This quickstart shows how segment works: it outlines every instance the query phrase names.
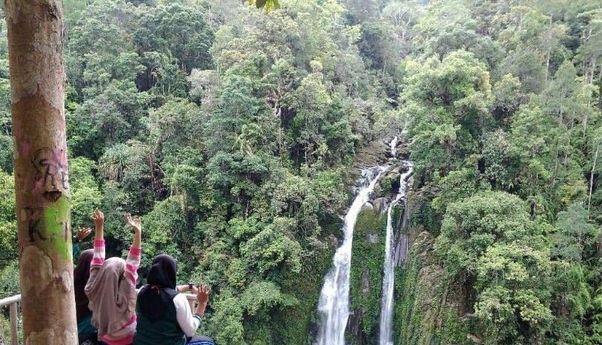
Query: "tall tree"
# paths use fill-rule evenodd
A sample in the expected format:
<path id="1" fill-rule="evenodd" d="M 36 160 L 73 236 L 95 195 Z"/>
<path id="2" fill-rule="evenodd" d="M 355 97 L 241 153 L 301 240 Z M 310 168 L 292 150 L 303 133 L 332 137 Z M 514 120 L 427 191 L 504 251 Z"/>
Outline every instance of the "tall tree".
<path id="1" fill-rule="evenodd" d="M 78 344 L 73 288 L 70 219 L 70 195 L 68 175 L 64 107 L 63 18 L 62 2 L 58 0 L 5 0 L 8 31 L 10 78 L 12 89 L 12 115 L 13 133 L 16 143 L 14 161 L 17 218 L 20 255 L 20 268 L 24 337 L 27 345 L 74 345 Z"/>

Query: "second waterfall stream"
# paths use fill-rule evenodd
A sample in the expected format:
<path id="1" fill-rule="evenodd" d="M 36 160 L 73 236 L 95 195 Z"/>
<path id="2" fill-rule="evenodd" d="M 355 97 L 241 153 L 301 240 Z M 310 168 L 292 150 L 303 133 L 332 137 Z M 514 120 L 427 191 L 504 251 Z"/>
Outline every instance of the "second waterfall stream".
<path id="1" fill-rule="evenodd" d="M 402 161 L 408 170 L 400 176 L 399 189 L 395 198 L 390 204 L 387 211 L 387 221 L 385 251 L 383 273 L 382 296 L 379 331 L 379 345 L 393 345 L 392 327 L 394 299 L 395 268 L 397 263 L 404 260 L 407 253 L 408 241 L 406 234 L 400 233 L 399 241 L 395 241 L 394 232 L 395 229 L 394 224 L 397 220 L 393 218 L 394 207 L 403 201 L 404 216 L 402 222 L 405 222 L 407 213 L 407 188 L 410 177 L 413 171 L 413 167 L 410 161 Z M 393 143 L 391 146 L 391 153 L 395 158 L 396 152 Z M 396 243 L 400 246 L 397 251 L 395 246 Z M 401 229 L 406 225 L 402 223 Z"/>

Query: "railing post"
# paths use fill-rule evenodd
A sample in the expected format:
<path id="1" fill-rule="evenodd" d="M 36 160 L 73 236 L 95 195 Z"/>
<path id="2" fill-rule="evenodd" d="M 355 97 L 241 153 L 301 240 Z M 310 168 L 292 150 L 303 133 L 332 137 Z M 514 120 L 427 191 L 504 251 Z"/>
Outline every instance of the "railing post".
<path id="1" fill-rule="evenodd" d="M 11 345 L 18 345 L 17 324 L 18 326 L 18 303 L 16 302 L 11 304 L 10 304 L 9 308 L 10 312 L 11 335 Z"/>

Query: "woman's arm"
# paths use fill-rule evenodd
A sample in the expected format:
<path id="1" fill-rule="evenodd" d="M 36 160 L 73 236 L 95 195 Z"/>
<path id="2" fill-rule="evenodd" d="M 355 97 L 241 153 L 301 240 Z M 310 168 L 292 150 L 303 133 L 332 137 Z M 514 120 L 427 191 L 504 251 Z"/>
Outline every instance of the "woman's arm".
<path id="1" fill-rule="evenodd" d="M 173 301 L 176 311 L 176 318 L 180 327 L 187 337 L 191 337 L 195 335 L 197 330 L 200 325 L 201 321 L 201 317 L 198 315 L 193 315 L 189 304 L 185 295 L 180 293 L 174 297 Z"/>
<path id="2" fill-rule="evenodd" d="M 126 214 L 126 219 L 128 223 L 133 229 L 134 233 L 134 237 L 132 245 L 132 247 L 135 247 L 140 248 L 141 246 L 141 221 L 140 217 L 134 216 L 133 218 L 130 214 Z"/>
<path id="3" fill-rule="evenodd" d="M 194 336 L 201 322 L 201 318 L 204 314 L 210 296 L 211 290 L 208 286 L 203 285 L 196 291 L 198 304 L 196 309 L 196 313 L 193 315 L 189 304 L 185 295 L 181 293 L 176 295 L 173 300 L 176 310 L 176 317 L 180 327 L 188 337 Z M 196 290 L 193 286 L 193 291 Z"/>
<path id="4" fill-rule="evenodd" d="M 94 221 L 95 225 L 95 240 L 104 240 L 104 214 L 101 210 L 97 209 L 94 212 L 92 217 Z"/>
<path id="5" fill-rule="evenodd" d="M 199 287 L 201 286 L 196 286 L 192 283 L 188 283 L 188 284 L 176 286 L 176 291 L 182 293 L 187 293 L 195 295 L 197 295 L 199 291 Z"/>
<path id="6" fill-rule="evenodd" d="M 140 265 L 141 255 L 141 221 L 139 217 L 133 217 L 129 214 L 127 214 L 126 217 L 128 224 L 133 227 L 134 233 L 134 237 L 132 245 L 129 251 L 128 256 L 126 260 L 126 265 L 125 272 L 127 277 L 131 283 L 135 286 L 137 281 L 138 277 L 137 271 Z"/>
<path id="7" fill-rule="evenodd" d="M 104 228 L 104 215 L 102 211 L 98 209 L 96 209 L 93 214 L 93 218 L 95 225 L 94 253 L 93 258 L 91 262 L 91 272 L 94 268 L 98 268 L 104 264 L 105 256 Z"/>
<path id="8" fill-rule="evenodd" d="M 76 263 L 81 253 L 81 242 L 92 233 L 92 229 L 90 228 L 82 228 L 78 229 L 74 237 L 72 242 L 73 248 L 73 261 Z"/>
<path id="9" fill-rule="evenodd" d="M 201 316 L 201 317 L 204 315 L 208 302 L 211 291 L 210 287 L 206 286 L 207 285 L 202 285 L 199 289 L 197 293 L 197 301 L 198 303 L 195 314 Z"/>
<path id="10" fill-rule="evenodd" d="M 103 265 L 105 260 L 105 253 L 104 230 L 104 214 L 98 209 L 94 211 L 93 217 L 95 224 L 95 229 L 94 252 L 93 257 L 91 263 L 90 270 L 90 274 L 87 284 L 86 282 L 85 292 L 87 293 L 89 288 L 94 284 L 97 274 L 99 270 Z"/>

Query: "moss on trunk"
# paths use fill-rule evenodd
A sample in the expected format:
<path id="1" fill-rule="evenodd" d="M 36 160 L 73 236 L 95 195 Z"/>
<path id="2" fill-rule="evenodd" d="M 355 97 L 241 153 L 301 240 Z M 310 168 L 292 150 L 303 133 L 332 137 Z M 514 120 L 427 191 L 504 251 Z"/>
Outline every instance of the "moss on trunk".
<path id="1" fill-rule="evenodd" d="M 12 127 L 15 145 L 14 150 L 14 170 L 17 220 L 20 255 L 20 274 L 22 301 L 23 331 L 26 345 L 74 345 L 78 344 L 73 285 L 73 273 L 70 220 L 70 192 L 68 174 L 64 105 L 63 20 L 62 1 L 54 0 L 6 0 L 5 5 L 10 72 Z"/>

